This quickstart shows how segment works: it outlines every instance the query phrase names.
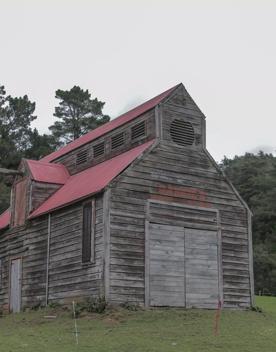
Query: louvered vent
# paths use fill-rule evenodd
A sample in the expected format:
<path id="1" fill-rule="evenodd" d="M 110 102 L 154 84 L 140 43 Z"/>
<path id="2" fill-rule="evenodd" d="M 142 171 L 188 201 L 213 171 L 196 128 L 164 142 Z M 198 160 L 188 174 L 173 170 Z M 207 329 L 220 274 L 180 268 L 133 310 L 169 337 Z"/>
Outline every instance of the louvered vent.
<path id="1" fill-rule="evenodd" d="M 112 150 L 117 148 L 123 145 L 124 144 L 125 136 L 124 132 L 122 132 L 116 135 L 111 138 L 111 148 Z"/>
<path id="2" fill-rule="evenodd" d="M 193 127 L 191 123 L 186 121 L 176 119 L 171 123 L 170 130 L 170 134 L 173 141 L 174 142 L 179 145 L 184 146 L 189 146 L 193 145 L 195 137 L 194 131 Z"/>
<path id="3" fill-rule="evenodd" d="M 131 139 L 134 140 L 138 138 L 146 135 L 146 128 L 145 121 L 143 121 L 135 125 L 131 128 Z"/>
<path id="4" fill-rule="evenodd" d="M 96 158 L 104 154 L 104 149 L 105 147 L 104 142 L 102 142 L 94 146 L 93 147 L 93 154 L 94 158 Z"/>
<path id="5" fill-rule="evenodd" d="M 79 165 L 84 163 L 87 162 L 88 158 L 88 151 L 86 150 L 84 150 L 80 152 L 76 155 L 76 165 Z"/>

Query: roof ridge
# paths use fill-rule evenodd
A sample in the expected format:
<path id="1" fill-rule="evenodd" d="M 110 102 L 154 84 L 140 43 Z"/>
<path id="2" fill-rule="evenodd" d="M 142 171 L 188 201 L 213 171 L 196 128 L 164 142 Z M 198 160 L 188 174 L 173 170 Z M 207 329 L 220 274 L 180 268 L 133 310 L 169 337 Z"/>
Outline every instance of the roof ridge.
<path id="1" fill-rule="evenodd" d="M 29 159 L 24 159 L 28 162 L 31 162 L 43 164 L 43 165 L 51 167 L 56 167 L 67 168 L 61 163 L 53 163 L 44 161 L 43 162 L 41 158 L 41 160 Z"/>
<path id="2" fill-rule="evenodd" d="M 51 162 L 64 155 L 86 144 L 95 140 L 109 132 L 117 128 L 138 117 L 144 113 L 152 109 L 159 104 L 183 83 L 179 83 L 171 88 L 156 96 L 139 105 L 128 111 L 122 114 L 103 125 L 102 125 L 95 129 L 90 131 L 84 135 L 73 141 L 56 151 L 40 159 L 42 161 Z"/>

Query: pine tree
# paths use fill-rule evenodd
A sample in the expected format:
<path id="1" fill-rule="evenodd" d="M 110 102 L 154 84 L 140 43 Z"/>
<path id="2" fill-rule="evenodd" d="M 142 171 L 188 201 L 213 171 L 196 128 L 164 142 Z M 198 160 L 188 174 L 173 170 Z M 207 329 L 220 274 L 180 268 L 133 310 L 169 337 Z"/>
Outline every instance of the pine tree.
<path id="1" fill-rule="evenodd" d="M 109 116 L 104 115 L 102 111 L 105 103 L 98 100 L 97 98 L 91 99 L 91 95 L 88 90 L 82 90 L 79 86 L 75 86 L 67 91 L 58 89 L 56 92 L 56 97 L 59 101 L 59 105 L 55 109 L 54 116 L 60 119 L 51 126 L 49 128 L 53 136 L 61 146 L 66 144 L 78 138 L 82 135 L 94 129 L 110 120 Z"/>

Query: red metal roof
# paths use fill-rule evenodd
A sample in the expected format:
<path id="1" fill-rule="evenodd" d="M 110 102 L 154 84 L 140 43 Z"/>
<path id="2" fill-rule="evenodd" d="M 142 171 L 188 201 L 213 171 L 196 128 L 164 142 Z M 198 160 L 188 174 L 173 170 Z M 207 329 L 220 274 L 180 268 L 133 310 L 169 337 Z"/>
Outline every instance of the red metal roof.
<path id="1" fill-rule="evenodd" d="M 3 213 L 0 216 L 0 230 L 5 228 L 9 226 L 10 222 L 10 213 L 9 209 L 7 210 Z"/>
<path id="2" fill-rule="evenodd" d="M 41 159 L 41 161 L 46 162 L 51 162 L 58 158 L 83 145 L 90 142 L 116 128 L 134 119 L 144 113 L 150 110 L 160 103 L 174 91 L 179 85 L 179 84 L 168 90 L 133 109 L 105 124 L 73 141 L 62 148 L 48 155 Z"/>
<path id="3" fill-rule="evenodd" d="M 70 175 L 65 166 L 61 164 L 48 163 L 39 161 L 31 160 L 26 160 L 27 163 L 31 173 L 33 180 L 40 182 L 50 183 L 57 184 L 65 184 Z"/>
<path id="4" fill-rule="evenodd" d="M 103 189 L 118 175 L 127 167 L 150 146 L 153 144 L 154 140 L 143 144 L 102 163 L 71 176 L 61 188 L 49 198 L 38 208 L 31 214 L 29 218 L 33 218 L 60 208 L 82 199 L 91 195 L 99 192 Z"/>

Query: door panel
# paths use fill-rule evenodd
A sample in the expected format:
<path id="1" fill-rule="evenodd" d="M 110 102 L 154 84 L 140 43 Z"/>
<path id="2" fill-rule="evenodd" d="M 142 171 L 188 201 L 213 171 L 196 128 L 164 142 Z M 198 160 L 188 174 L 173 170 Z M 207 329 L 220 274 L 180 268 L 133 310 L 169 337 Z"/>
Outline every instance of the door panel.
<path id="1" fill-rule="evenodd" d="M 180 227 L 156 224 L 150 223 L 149 228 L 150 235 L 149 242 L 149 284 L 150 286 L 149 295 L 150 293 L 149 302 L 151 306 L 185 306 L 184 267 L 184 228 Z"/>
<path id="2" fill-rule="evenodd" d="M 219 290 L 218 285 L 218 240 L 216 231 L 210 231 L 204 230 L 203 236 L 200 230 L 190 229 L 185 229 L 185 260 L 186 282 L 186 306 L 189 307 L 215 308 L 218 303 L 218 294 Z"/>
<path id="3" fill-rule="evenodd" d="M 10 278 L 10 311 L 16 313 L 16 312 L 20 312 L 21 308 L 21 259 L 16 259 L 11 261 Z"/>
<path id="4" fill-rule="evenodd" d="M 216 308 L 218 303 L 219 291 L 218 245 L 218 232 L 213 230 L 204 230 L 165 225 L 161 224 L 149 223 L 149 291 L 149 306 L 166 306 L 208 308 Z"/>

